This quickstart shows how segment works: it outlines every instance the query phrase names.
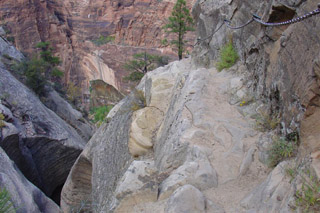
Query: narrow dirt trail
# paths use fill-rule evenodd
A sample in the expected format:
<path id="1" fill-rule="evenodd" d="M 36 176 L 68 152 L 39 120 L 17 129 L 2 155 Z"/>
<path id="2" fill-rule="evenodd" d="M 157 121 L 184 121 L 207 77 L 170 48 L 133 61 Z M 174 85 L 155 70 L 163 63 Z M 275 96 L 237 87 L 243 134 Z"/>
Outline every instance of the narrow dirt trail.
<path id="1" fill-rule="evenodd" d="M 230 94 L 230 80 L 236 77 L 233 73 L 226 71 L 218 73 L 215 69 L 211 69 L 205 86 L 202 94 L 199 99 L 202 103 L 199 109 L 191 109 L 194 119 L 196 131 L 202 131 L 206 136 L 206 140 L 199 140 L 199 137 L 192 140 L 194 144 L 206 147 L 209 159 L 213 168 L 217 171 L 218 177 L 218 187 L 209 189 L 204 192 L 207 198 L 222 206 L 226 212 L 245 212 L 240 204 L 241 200 L 251 191 L 267 177 L 269 170 L 266 166 L 259 162 L 256 143 L 259 139 L 260 133 L 255 130 L 252 124 L 255 123 L 251 119 L 245 118 L 237 109 L 237 107 L 229 104 Z"/>
<path id="2" fill-rule="evenodd" d="M 197 185 L 207 200 L 217 206 L 212 207 L 211 204 L 206 204 L 205 210 L 200 212 L 213 213 L 221 212 L 232 213 L 247 212 L 241 205 L 241 201 L 260 184 L 266 179 L 270 170 L 258 160 L 257 143 L 261 134 L 254 129 L 254 121 L 242 115 L 236 106 L 229 103 L 230 97 L 230 91 L 242 89 L 241 77 L 233 71 L 229 70 L 218 73 L 215 68 L 209 69 L 197 69 L 187 66 L 186 70 L 180 71 L 187 76 L 182 82 L 181 91 L 175 91 L 177 95 L 173 95 L 173 103 L 178 103 L 178 109 L 174 115 L 177 116 L 177 123 L 186 123 L 186 125 L 181 124 L 178 128 L 179 134 L 178 140 L 182 143 L 188 144 L 190 150 L 197 150 L 197 154 L 188 153 L 190 158 L 185 163 L 175 170 L 171 172 L 171 175 L 163 182 L 169 186 L 176 189 L 186 184 Z M 141 202 L 130 209 L 131 212 L 142 213 L 158 212 L 163 213 L 167 212 L 168 205 L 168 201 L 173 195 L 163 200 L 158 197 L 157 202 Z M 201 186 L 199 183 L 204 185 L 216 178 L 218 184 L 210 185 L 211 188 Z M 198 165 L 197 169 L 185 165 Z M 192 179 L 199 172 L 197 181 Z M 160 183 L 161 190 L 165 190 L 163 183 Z M 211 168 L 215 174 L 207 173 Z M 205 163 L 212 165 L 204 168 Z M 166 125 L 174 125 L 171 122 Z M 179 63 L 185 63 L 188 61 L 183 61 Z M 171 144 L 175 142 L 167 142 Z"/>

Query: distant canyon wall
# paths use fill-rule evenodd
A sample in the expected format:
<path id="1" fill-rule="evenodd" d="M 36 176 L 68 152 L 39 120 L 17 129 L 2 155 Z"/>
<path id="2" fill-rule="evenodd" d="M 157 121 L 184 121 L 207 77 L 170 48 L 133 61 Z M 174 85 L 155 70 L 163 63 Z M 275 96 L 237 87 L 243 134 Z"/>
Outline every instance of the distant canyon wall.
<path id="1" fill-rule="evenodd" d="M 171 14 L 175 1 L 127 0 L 100 0 L 96 1 L 90 0 L 69 0 L 63 1 L 35 0 L 31 1 L 25 0 L 5 0 L 0 2 L 0 18 L 2 22 L 9 30 L 8 34 L 14 37 L 16 47 L 21 51 L 30 55 L 35 52 L 34 46 L 41 41 L 50 41 L 55 50 L 55 54 L 62 59 L 61 69 L 65 71 L 64 80 L 65 83 L 72 81 L 83 88 L 83 91 L 88 91 L 89 80 L 101 79 L 118 89 L 128 90 L 126 83 L 122 82 L 122 77 L 128 74 L 123 68 L 123 63 L 133 54 L 143 50 L 154 53 L 170 55 L 175 58 L 175 52 L 170 48 L 161 45 L 161 40 L 168 36 L 162 28 L 166 20 Z M 110 44 L 106 44 L 98 47 L 90 41 L 97 39 L 101 36 L 115 36 L 114 44 L 121 45 L 117 48 Z M 116 51 L 122 46 L 126 47 L 126 51 Z M 193 41 L 193 33 L 187 36 L 190 41 Z M 191 8 L 195 0 L 187 1 Z M 97 55 L 100 51 L 104 52 L 101 56 Z M 144 49 L 138 49 L 135 47 L 141 47 Z"/>

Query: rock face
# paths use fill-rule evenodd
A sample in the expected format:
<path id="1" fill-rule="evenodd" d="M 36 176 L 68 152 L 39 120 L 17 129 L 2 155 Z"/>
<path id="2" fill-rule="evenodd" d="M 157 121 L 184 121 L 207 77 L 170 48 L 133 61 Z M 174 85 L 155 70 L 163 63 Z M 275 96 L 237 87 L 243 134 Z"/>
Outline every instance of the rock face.
<path id="1" fill-rule="evenodd" d="M 45 106 L 33 92 L 16 79 L 7 71 L 2 63 L 0 63 L 0 95 L 1 99 L 0 106 L 0 112 L 5 116 L 4 125 L 0 131 L 0 146 L 15 163 L 27 179 L 43 191 L 46 195 L 55 199 L 59 203 L 60 191 L 74 162 L 86 144 L 86 140 L 91 136 L 92 130 L 89 125 L 81 122 L 82 116 L 56 94 L 52 92 L 52 103 L 50 103 L 53 110 L 57 111 L 57 115 Z M 20 61 L 21 55 L 16 49 L 13 53 L 9 52 L 10 56 L 15 57 Z M 3 49 L 10 49 L 9 44 L 0 39 L 0 47 L 7 46 Z M 77 132 L 71 125 L 75 125 L 82 133 L 80 136 Z M 70 121 L 70 125 L 66 123 L 63 119 Z M 1 58 L 4 53 L 0 52 Z"/>
<path id="2" fill-rule="evenodd" d="M 78 135 L 80 135 L 84 141 L 89 141 L 89 140 L 93 134 L 93 128 L 86 119 L 84 119 L 81 113 L 75 109 L 64 99 L 54 90 L 49 90 L 46 94 L 44 99 L 44 103 L 47 107 L 53 111 L 61 118 L 72 127 L 77 131 Z"/>
<path id="3" fill-rule="evenodd" d="M 85 0 L 73 1 L 75 0 L 60 1 L 56 0 L 52 1 L 42 0 L 31 1 L 26 0 L 20 1 L 6 0 L 0 2 L 0 16 L 7 31 L 8 36 L 14 37 L 17 48 L 23 52 L 30 53 L 34 51 L 34 47 L 37 42 L 44 41 L 50 41 L 56 50 L 56 55 L 62 59 L 62 69 L 65 70 L 65 82 L 73 81 L 87 92 L 89 88 L 91 80 L 101 79 L 117 89 L 126 89 L 122 81 L 122 77 L 127 74 L 123 68 L 123 65 L 129 57 L 135 53 L 143 51 L 160 54 L 170 54 L 174 56 L 172 49 L 161 45 L 161 40 L 168 36 L 162 28 L 165 21 L 170 15 L 175 1 L 165 1 L 123 0 L 119 1 L 109 0 L 89 1 Z M 106 44 L 99 47 L 94 45 L 92 41 L 97 39 L 101 36 L 115 36 L 115 41 L 111 44 Z M 192 41 L 193 34 L 189 34 L 188 39 Z M 189 2 L 191 8 L 194 0 Z"/>
<path id="4" fill-rule="evenodd" d="M 80 208 L 83 201 L 87 201 L 86 208 L 91 209 L 97 212 L 108 212 L 112 202 L 112 196 L 116 182 L 120 179 L 128 167 L 132 159 L 128 151 L 127 143 L 120 143 L 120 141 L 128 141 L 129 126 L 130 126 L 132 110 L 131 107 L 135 103 L 134 96 L 129 96 L 124 99 L 117 111 L 113 113 L 114 116 L 109 123 L 102 124 L 88 143 L 86 147 L 77 160 L 73 167 L 63 188 L 61 196 L 61 207 L 65 213 L 71 210 Z M 102 194 L 99 189 L 104 189 Z"/>
<path id="5" fill-rule="evenodd" d="M 107 121 L 90 141 L 74 166 L 63 189 L 62 202 L 62 210 L 67 213 L 73 206 L 81 204 L 82 199 L 88 200 L 87 210 L 95 212 L 290 212 L 294 209 L 301 211 L 295 202 L 296 191 L 302 184 L 288 177 L 292 162 L 282 162 L 272 171 L 263 164 L 267 159 L 273 134 L 257 132 L 253 127 L 256 123 L 250 117 L 259 110 L 264 110 L 270 117 L 281 118 L 281 125 L 276 131 L 285 135 L 300 131 L 301 122 L 301 141 L 303 145 L 300 150 L 304 159 L 303 150 L 312 151 L 312 169 L 319 173 L 319 152 L 313 152 L 319 148 L 318 137 L 319 129 L 311 125 L 317 124 L 319 87 L 318 70 L 319 35 L 316 31 L 319 17 L 313 17 L 301 23 L 277 28 L 264 27 L 257 23 L 253 23 L 238 31 L 221 28 L 213 37 L 199 43 L 194 53 L 193 64 L 189 59 L 172 63 L 147 74 L 137 88 L 138 93 L 133 93 L 118 104 Z M 252 12 L 261 16 L 263 20 L 271 22 L 284 21 L 317 8 L 316 2 L 292 1 L 260 1 L 200 0 L 195 3 L 193 13 L 197 20 L 198 31 L 200 38 L 205 38 L 220 27 L 225 18 L 237 25 L 250 20 Z M 231 38 L 242 60 L 232 68 L 218 73 L 213 66 L 219 55 L 219 48 Z M 76 172 L 83 169 L 89 171 L 84 177 Z M 199 64 L 208 68 L 198 68 Z M 302 57 L 300 50 L 304 52 Z"/>
<path id="6" fill-rule="evenodd" d="M 5 188 L 9 193 L 14 207 L 18 213 L 29 212 L 33 212 L 38 213 L 42 212 L 55 213 L 60 211 L 59 207 L 42 192 L 26 179 L 17 168 L 15 164 L 9 158 L 1 147 L 0 148 L 0 185 L 1 189 Z"/>
<path id="7" fill-rule="evenodd" d="M 288 162 L 283 162 L 276 167 L 269 175 L 267 179 L 260 185 L 241 202 L 241 205 L 249 211 L 254 212 L 291 212 L 293 207 L 295 206 L 294 199 L 293 200 L 294 194 L 294 189 L 290 183 L 290 178 L 286 174 L 286 167 L 288 164 Z"/>
<path id="8" fill-rule="evenodd" d="M 136 91 L 122 101 L 113 109 L 107 123 L 103 124 L 87 145 L 75 164 L 62 191 L 61 207 L 64 212 L 68 212 L 75 206 L 80 206 L 83 200 L 88 201 L 85 211 L 104 212 L 225 212 L 240 212 L 245 209 L 239 204 L 243 198 L 266 178 L 266 168 L 258 160 L 257 143 L 259 138 L 258 134 L 235 108 L 228 103 L 228 91 L 240 77 L 227 72 L 217 73 L 215 69 L 196 69 L 189 60 L 178 61 L 148 73 L 137 87 Z M 243 178 L 249 179 L 239 185 Z"/>
<path id="9" fill-rule="evenodd" d="M 173 194 L 168 202 L 168 206 L 167 207 L 166 212 L 170 213 L 187 212 L 194 212 L 205 213 L 205 198 L 203 194 L 196 188 L 191 185 L 184 185 L 184 186 L 176 190 Z"/>
<path id="10" fill-rule="evenodd" d="M 318 15 L 295 24 L 278 27 L 265 27 L 255 22 L 239 30 L 230 30 L 224 26 L 212 37 L 199 44 L 194 54 L 196 63 L 204 65 L 212 64 L 219 56 L 219 49 L 231 36 L 242 61 L 248 70 L 245 84 L 251 91 L 255 99 L 263 99 L 267 107 L 267 113 L 273 116 L 280 116 L 282 133 L 300 132 L 302 144 L 310 153 L 319 149 L 319 96 L 320 92 L 319 81 L 319 34 L 317 30 L 320 25 Z M 317 2 L 311 1 L 256 1 L 252 2 L 246 1 L 221 1 L 215 0 L 205 1 L 199 0 L 193 8 L 193 14 L 196 19 L 198 28 L 198 36 L 203 39 L 219 28 L 225 19 L 230 19 L 233 26 L 238 26 L 251 19 L 252 13 L 259 15 L 264 21 L 275 22 L 284 21 L 305 14 L 318 8 Z"/>
<path id="11" fill-rule="evenodd" d="M 108 105 L 114 105 L 123 99 L 124 96 L 115 88 L 111 85 L 108 84 L 101 80 L 94 80 L 90 82 L 90 108 L 98 107 Z"/>

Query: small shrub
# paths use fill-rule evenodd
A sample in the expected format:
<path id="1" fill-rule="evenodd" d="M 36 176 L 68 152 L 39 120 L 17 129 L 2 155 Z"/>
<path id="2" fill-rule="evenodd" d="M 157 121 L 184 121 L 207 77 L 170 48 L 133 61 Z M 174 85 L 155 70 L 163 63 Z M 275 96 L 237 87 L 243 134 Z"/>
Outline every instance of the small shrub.
<path id="1" fill-rule="evenodd" d="M 259 111 L 261 112 L 255 116 L 256 122 L 255 128 L 259 131 L 263 132 L 272 130 L 276 129 L 280 122 L 280 120 L 277 116 L 273 116 L 263 111 Z"/>
<path id="2" fill-rule="evenodd" d="M 13 58 L 7 54 L 3 54 L 2 57 L 6 59 L 11 61 L 12 59 L 13 61 Z"/>
<path id="3" fill-rule="evenodd" d="M 44 91 L 44 87 L 46 83 L 45 73 L 47 68 L 47 66 L 44 60 L 33 57 L 30 61 L 24 62 L 26 63 L 26 67 L 24 71 L 24 73 L 26 77 L 26 83 L 36 94 L 41 95 L 42 95 Z"/>
<path id="4" fill-rule="evenodd" d="M 63 77 L 64 73 L 60 70 L 57 68 L 53 68 L 51 72 L 51 76 L 55 78 L 59 78 L 59 79 Z"/>
<path id="5" fill-rule="evenodd" d="M 268 166 L 271 167 L 275 167 L 277 164 L 286 159 L 292 157 L 296 154 L 298 146 L 298 141 L 296 140 L 292 141 L 288 141 L 284 138 L 278 138 L 274 140 L 271 148 L 268 152 Z"/>
<path id="6" fill-rule="evenodd" d="M 105 119 L 108 114 L 113 107 L 113 105 L 109 105 L 105 106 L 97 107 L 91 110 L 91 115 L 92 113 L 94 117 L 93 121 L 94 123 L 98 123 L 98 125 L 102 123 Z"/>
<path id="7" fill-rule="evenodd" d="M 144 92 L 141 90 L 136 90 L 135 88 L 134 92 L 134 96 L 135 98 L 133 103 L 132 104 L 131 110 L 134 111 L 136 111 L 145 107 L 146 107 L 146 99 L 144 95 Z"/>
<path id="8" fill-rule="evenodd" d="M 9 36 L 5 39 L 8 39 L 6 40 L 14 44 L 15 42 L 15 38 L 13 36 Z"/>
<path id="9" fill-rule="evenodd" d="M 67 86 L 67 92 L 66 90 L 68 100 L 75 105 L 76 105 L 77 101 L 81 96 L 81 88 L 77 86 L 72 82 L 70 82 Z"/>
<path id="10" fill-rule="evenodd" d="M 54 54 L 52 53 L 53 49 L 53 48 L 50 47 L 50 42 L 40 42 L 36 44 L 36 48 L 40 49 L 40 58 L 41 58 L 46 62 L 53 68 L 61 63 L 60 58 L 52 55 Z"/>
<path id="11" fill-rule="evenodd" d="M 135 71 L 133 72 L 127 76 L 123 78 L 125 81 L 139 81 L 143 78 L 144 74 L 144 73 L 139 72 Z"/>
<path id="12" fill-rule="evenodd" d="M 127 76 L 123 78 L 126 81 L 140 81 L 146 72 L 150 71 L 157 68 L 161 66 L 167 65 L 170 59 L 166 56 L 155 55 L 146 53 L 147 52 L 141 52 L 143 53 L 138 53 L 133 55 L 133 60 L 131 60 L 125 63 L 123 67 L 127 70 L 132 72 Z"/>
<path id="13" fill-rule="evenodd" d="M 23 82 L 37 94 L 41 97 L 44 93 L 44 88 L 48 81 L 55 82 L 59 81 L 62 76 L 63 76 L 63 72 L 56 68 L 60 61 L 59 57 L 55 57 L 52 53 L 52 49 L 49 42 L 41 42 L 36 45 L 37 48 L 41 49 L 40 53 L 33 56 L 30 60 L 26 60 L 22 62 L 17 62 L 12 65 L 11 68 L 14 73 L 19 76 Z"/>
<path id="14" fill-rule="evenodd" d="M 217 62 L 217 67 L 218 71 L 222 71 L 225 68 L 229 68 L 233 66 L 235 64 L 239 57 L 236 51 L 233 46 L 232 41 L 232 39 L 230 39 L 230 40 L 226 45 L 221 48 L 220 55 L 220 59 L 218 63 Z"/>
<path id="15" fill-rule="evenodd" d="M 296 199 L 296 205 L 300 207 L 303 212 L 319 212 L 320 210 L 320 181 L 309 172 L 308 173 L 306 178 L 305 175 L 301 175 L 302 179 L 302 184 L 301 189 L 297 190 L 296 191 L 295 195 Z"/>
<path id="16" fill-rule="evenodd" d="M 1 112 L 0 114 L 0 129 L 4 127 L 5 127 L 5 123 L 4 122 L 5 117 Z"/>
<path id="17" fill-rule="evenodd" d="M 98 39 L 94 40 L 91 41 L 97 46 L 100 46 L 106 44 L 110 42 L 113 42 L 115 40 L 115 36 L 105 36 L 101 35 Z"/>
<path id="18" fill-rule="evenodd" d="M 17 211 L 15 210 L 11 201 L 11 197 L 9 193 L 5 188 L 3 189 L 0 188 L 0 212 L 3 213 L 13 213 Z"/>

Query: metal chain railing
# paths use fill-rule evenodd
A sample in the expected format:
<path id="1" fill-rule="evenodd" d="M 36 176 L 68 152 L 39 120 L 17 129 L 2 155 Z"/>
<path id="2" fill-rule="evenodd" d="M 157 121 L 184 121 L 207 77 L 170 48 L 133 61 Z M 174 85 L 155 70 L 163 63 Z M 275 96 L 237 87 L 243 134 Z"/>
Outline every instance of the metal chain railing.
<path id="1" fill-rule="evenodd" d="M 217 30 L 216 30 L 210 35 L 202 39 L 197 39 L 197 41 L 194 46 L 195 46 L 199 43 L 213 37 L 214 34 L 219 31 L 224 24 L 224 21 L 218 28 Z"/>
<path id="2" fill-rule="evenodd" d="M 224 22 L 228 28 L 236 30 L 236 29 L 240 29 L 250 24 L 255 20 L 253 18 L 246 23 L 242 25 L 235 27 L 234 27 L 230 25 L 231 23 L 231 21 L 230 20 L 226 20 L 225 18 Z"/>
<path id="3" fill-rule="evenodd" d="M 247 26 L 253 22 L 256 22 L 261 24 L 265 26 L 269 26 L 271 27 L 287 25 L 292 24 L 303 21 L 304 20 L 313 16 L 320 14 L 320 2 L 318 5 L 318 8 L 306 14 L 290 20 L 282 22 L 274 23 L 263 22 L 260 17 L 254 14 L 252 15 L 252 19 L 249 20 L 249 21 L 242 25 L 238 26 L 231 26 L 231 21 L 225 19 L 218 29 L 215 31 L 210 35 L 202 39 L 197 39 L 197 41 L 194 46 L 195 46 L 201 42 L 205 41 L 210 38 L 212 38 L 214 34 L 218 32 L 224 24 L 230 29 L 234 29 L 235 30 L 243 28 Z"/>
<path id="4" fill-rule="evenodd" d="M 303 21 L 304 20 L 313 16 L 320 14 L 320 4 L 318 4 L 318 8 L 317 9 L 306 14 L 290 20 L 282 22 L 276 23 L 271 23 L 263 22 L 260 17 L 259 17 L 256 15 L 253 16 L 253 20 L 265 26 L 279 26 L 292 24 Z"/>

